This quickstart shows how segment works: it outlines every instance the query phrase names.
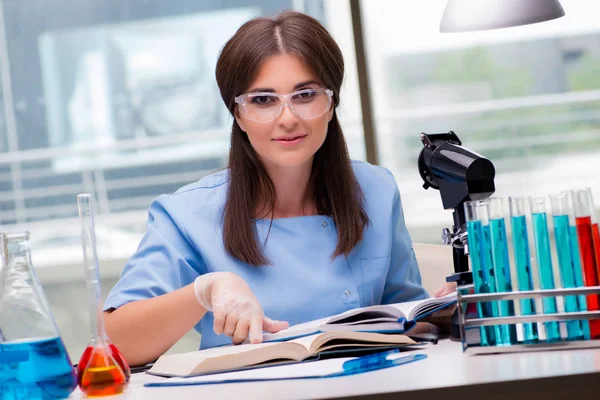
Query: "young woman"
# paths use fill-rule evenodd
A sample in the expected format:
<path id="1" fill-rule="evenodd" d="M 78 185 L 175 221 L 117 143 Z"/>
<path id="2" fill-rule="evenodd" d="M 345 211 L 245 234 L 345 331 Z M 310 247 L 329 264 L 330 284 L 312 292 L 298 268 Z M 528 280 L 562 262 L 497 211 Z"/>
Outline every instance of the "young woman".
<path id="1" fill-rule="evenodd" d="M 346 143 L 336 114 L 344 72 L 343 56 L 335 41 L 318 21 L 301 13 L 285 12 L 274 19 L 258 18 L 245 23 L 222 49 L 215 72 L 223 101 L 234 117 L 228 168 L 205 177 L 171 195 L 160 196 L 150 206 L 147 232 L 105 303 L 107 333 L 131 364 L 142 364 L 156 359 L 194 326 L 202 335 L 202 349 L 247 339 L 260 343 L 263 331 L 275 332 L 293 325 L 368 305 L 408 301 L 426 297 L 403 215 L 400 197 L 394 177 L 387 169 L 349 159 Z"/>

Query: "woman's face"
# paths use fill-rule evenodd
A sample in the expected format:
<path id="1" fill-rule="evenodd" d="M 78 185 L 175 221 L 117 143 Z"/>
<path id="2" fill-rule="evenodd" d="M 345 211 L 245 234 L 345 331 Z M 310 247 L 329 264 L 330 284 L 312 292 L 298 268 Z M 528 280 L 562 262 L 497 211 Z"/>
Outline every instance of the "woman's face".
<path id="1" fill-rule="evenodd" d="M 306 165 L 312 165 L 313 156 L 323 143 L 326 137 L 328 124 L 333 115 L 333 100 L 331 106 L 314 118 L 306 119 L 301 118 L 294 114 L 288 106 L 284 106 L 280 115 L 270 122 L 258 122 L 240 105 L 236 106 L 235 117 L 240 127 L 247 135 L 252 146 L 267 169 L 296 167 Z M 284 95 L 304 89 L 319 89 L 324 87 L 317 77 L 311 72 L 297 56 L 285 53 L 272 56 L 263 63 L 256 77 L 245 93 L 260 92 L 271 92 Z M 267 102 L 273 102 L 273 108 L 278 109 L 275 102 L 279 99 L 270 99 L 264 96 L 243 99 L 245 103 L 257 110 L 261 111 L 260 107 L 268 107 Z M 304 100 L 304 96 L 311 96 L 306 93 L 295 96 L 296 101 L 288 98 L 289 103 L 292 107 L 296 106 L 297 113 L 302 117 L 306 116 L 301 112 L 310 108 L 307 104 L 311 99 Z"/>

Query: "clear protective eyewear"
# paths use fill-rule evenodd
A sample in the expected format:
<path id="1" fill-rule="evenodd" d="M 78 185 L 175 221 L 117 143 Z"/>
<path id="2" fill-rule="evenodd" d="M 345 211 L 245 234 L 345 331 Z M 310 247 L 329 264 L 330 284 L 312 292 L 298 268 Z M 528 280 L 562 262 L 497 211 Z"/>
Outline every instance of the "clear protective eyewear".
<path id="1" fill-rule="evenodd" d="M 245 118 L 257 122 L 270 122 L 275 120 L 281 115 L 283 108 L 287 105 L 291 112 L 297 117 L 304 120 L 310 120 L 321 116 L 329 110 L 332 103 L 333 91 L 325 88 L 318 88 L 314 89 L 304 89 L 284 95 L 270 92 L 260 92 L 243 94 L 235 97 L 234 102 L 238 104 L 240 115 Z"/>

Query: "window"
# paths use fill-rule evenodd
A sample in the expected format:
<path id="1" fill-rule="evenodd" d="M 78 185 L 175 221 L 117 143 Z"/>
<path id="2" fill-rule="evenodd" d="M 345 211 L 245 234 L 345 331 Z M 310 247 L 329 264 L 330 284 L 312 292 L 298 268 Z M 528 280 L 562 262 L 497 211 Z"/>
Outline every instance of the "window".
<path id="1" fill-rule="evenodd" d="M 273 15 L 285 9 L 296 9 L 311 14 L 331 30 L 345 52 L 349 74 L 342 93 L 340 116 L 353 158 L 364 158 L 363 137 L 355 74 L 349 8 L 345 2 L 318 0 L 240 1 L 235 2 L 183 0 L 175 2 L 164 0 L 138 1 L 52 0 L 36 3 L 35 13 L 28 2 L 8 0 L 3 3 L 3 22 L 8 56 L 3 65 L 8 69 L 12 102 L 5 107 L 15 116 L 16 123 L 11 132 L 3 132 L 4 108 L 0 114 L 0 131 L 5 144 L 11 134 L 18 138 L 11 149 L 0 147 L 0 151 L 10 151 L 10 156 L 0 154 L 0 224 L 11 229 L 30 229 L 37 266 L 54 264 L 58 258 L 43 254 L 60 244 L 73 246 L 66 256 L 80 258 L 79 235 L 75 195 L 86 191 L 94 195 L 98 216 L 99 253 L 110 250 L 110 257 L 127 258 L 135 249 L 144 230 L 148 204 L 159 194 L 172 192 L 210 172 L 226 166 L 229 147 L 229 132 L 232 120 L 222 102 L 214 76 L 218 52 L 240 25 L 255 16 Z"/>
<path id="2" fill-rule="evenodd" d="M 435 133 L 455 131 L 465 146 L 489 158 L 496 165 L 496 196 L 547 194 L 579 186 L 593 187 L 597 206 L 600 202 L 598 163 L 600 159 L 600 76 L 595 71 L 600 70 L 600 21 L 594 17 L 600 9 L 596 1 L 562 1 L 567 16 L 557 20 L 514 28 L 471 33 L 441 34 L 438 26 L 447 1 L 436 0 L 425 2 L 370 2 L 362 7 L 366 38 L 380 162 L 395 174 L 401 191 L 406 220 L 415 241 L 440 243 L 439 229 L 452 225 L 451 212 L 443 210 L 439 192 L 423 190 L 416 161 L 422 145 L 419 138 L 420 132 Z"/>

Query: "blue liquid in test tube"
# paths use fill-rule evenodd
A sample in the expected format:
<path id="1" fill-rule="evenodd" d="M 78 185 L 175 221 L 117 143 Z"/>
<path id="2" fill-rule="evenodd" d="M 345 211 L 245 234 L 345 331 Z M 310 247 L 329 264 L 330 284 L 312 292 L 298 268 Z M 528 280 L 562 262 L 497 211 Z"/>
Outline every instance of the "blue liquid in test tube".
<path id="1" fill-rule="evenodd" d="M 526 291 L 534 289 L 532 276 L 531 259 L 530 255 L 526 214 L 526 199 L 521 197 L 510 197 L 509 200 L 510 205 L 512 234 L 518 284 L 519 291 Z M 536 323 L 523 323 L 523 341 L 526 343 L 532 343 L 538 341 L 538 332 Z M 536 315 L 536 307 L 534 299 L 521 299 L 520 302 L 521 315 Z"/>
<path id="2" fill-rule="evenodd" d="M 555 234 L 556 248 L 558 257 L 562 286 L 565 288 L 572 288 L 576 287 L 575 278 L 572 262 L 570 240 L 569 219 L 569 215 L 559 215 L 553 214 L 554 230 Z M 579 340 L 583 339 L 583 333 L 581 327 L 580 321 L 576 320 L 566 322 L 569 340 Z M 565 312 L 576 312 L 580 311 L 577 296 L 564 296 Z"/>
<path id="3" fill-rule="evenodd" d="M 479 218 L 479 214 L 483 208 L 487 208 L 487 202 L 483 201 L 465 202 L 465 209 L 468 241 L 471 264 L 472 268 L 475 293 L 492 293 L 496 292 L 491 255 L 491 251 L 489 245 L 489 225 L 484 223 Z M 481 341 L 481 346 L 492 346 L 503 343 L 499 340 L 499 331 L 498 326 L 480 327 Z M 496 302 L 477 302 L 478 313 L 480 318 L 498 317 L 498 307 Z"/>
<path id="4" fill-rule="evenodd" d="M 505 224 L 503 202 L 502 198 L 489 198 L 490 235 L 494 274 L 496 285 L 498 292 L 512 292 L 512 286 L 506 229 Z M 498 341 L 505 345 L 517 344 L 517 339 L 516 324 L 498 326 L 501 334 Z M 504 300 L 498 302 L 499 314 L 502 317 L 509 317 L 515 315 L 514 304 L 513 300 Z"/>
<path id="5" fill-rule="evenodd" d="M 542 289 L 555 289 L 554 279 L 547 220 L 545 208 L 545 197 L 540 198 L 530 198 L 530 203 L 532 211 L 532 221 L 534 233 L 535 246 L 538 262 L 540 281 L 540 285 Z M 547 341 L 557 341 L 561 339 L 559 326 L 559 322 L 545 322 L 546 338 Z M 542 299 L 543 309 L 545 314 L 553 314 L 557 313 L 557 305 L 555 297 L 545 297 Z"/>

